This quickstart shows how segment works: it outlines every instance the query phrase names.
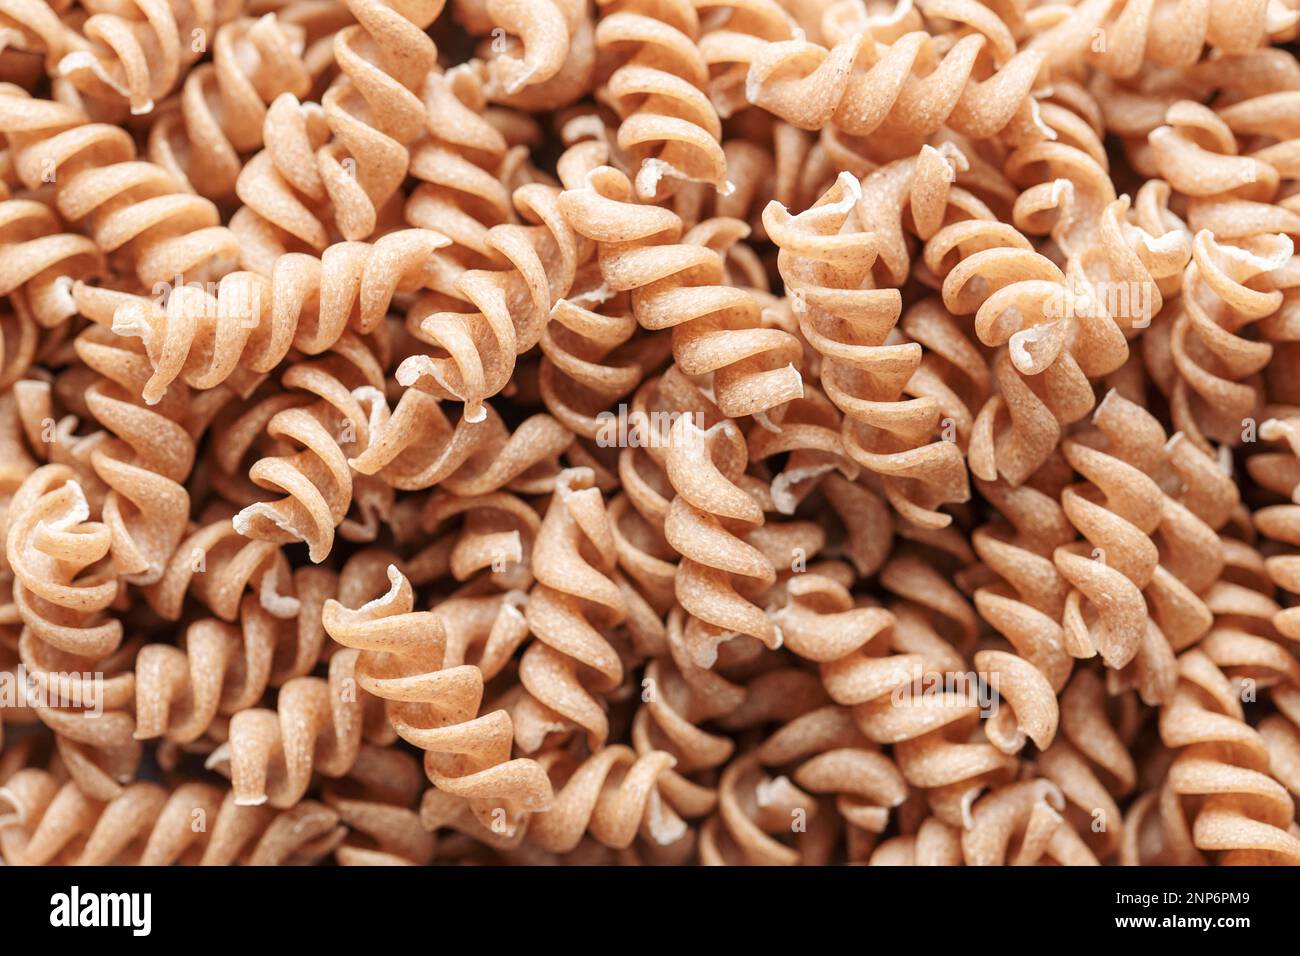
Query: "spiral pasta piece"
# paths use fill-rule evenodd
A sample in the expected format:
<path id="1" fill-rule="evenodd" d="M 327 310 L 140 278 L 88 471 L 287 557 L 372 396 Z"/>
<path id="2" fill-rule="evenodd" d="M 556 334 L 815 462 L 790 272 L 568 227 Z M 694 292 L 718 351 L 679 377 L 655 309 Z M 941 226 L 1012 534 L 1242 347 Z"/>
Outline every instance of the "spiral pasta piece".
<path id="1" fill-rule="evenodd" d="M 158 737 L 188 745 L 206 734 L 218 717 L 226 717 L 259 704 L 268 687 L 280 687 L 289 680 L 309 674 L 320 659 L 326 633 L 320 619 L 324 603 L 336 589 L 335 575 L 320 569 L 304 568 L 295 572 L 296 615 L 286 620 L 275 618 L 251 593 L 242 597 L 239 627 L 214 618 L 202 618 L 187 626 L 183 645 L 149 644 L 139 649 L 135 663 L 136 723 L 135 736 L 142 741 Z"/>
<path id="2" fill-rule="evenodd" d="M 273 11 L 256 19 L 243 17 L 224 23 L 214 32 L 212 63 L 197 66 L 185 76 L 178 110 L 160 118 L 150 129 L 149 159 L 166 169 L 176 181 L 213 200 L 233 197 L 243 158 L 261 147 L 268 105 L 283 92 L 302 98 L 310 94 L 313 78 L 306 60 L 306 33 L 300 25 L 280 20 Z"/>
<path id="3" fill-rule="evenodd" d="M 672 328 L 673 357 L 688 376 L 711 375 L 714 395 L 723 413 L 730 417 L 767 413 L 802 394 L 802 378 L 796 364 L 801 352 L 797 339 L 780 328 L 764 327 L 757 300 L 745 290 L 717 284 L 722 266 L 721 256 L 707 242 L 713 238 L 737 238 L 745 233 L 742 223 L 721 231 L 701 226 L 682 237 L 680 218 L 664 208 L 634 204 L 631 182 L 614 167 L 600 166 L 588 173 L 584 185 L 572 185 L 560 196 L 560 206 L 573 228 L 600 244 L 600 268 L 611 291 L 631 291 L 633 312 L 642 328 L 653 330 Z"/>
<path id="4" fill-rule="evenodd" d="M 1012 226 L 988 218 L 974 218 L 944 226 L 925 244 L 924 265 L 941 281 L 944 306 L 955 315 L 975 314 L 975 331 L 983 344 L 1001 348 L 993 361 L 993 376 L 999 390 L 980 411 L 974 426 L 971 448 L 972 472 L 988 481 L 1000 476 L 1018 486 L 1045 462 L 1058 443 L 1063 428 L 1085 416 L 1095 402 L 1089 380 L 1115 371 L 1129 356 L 1124 334 L 1104 308 L 1074 309 L 1063 316 L 1059 310 L 1067 295 L 1065 277 L 1057 265 L 1034 250 L 1032 244 Z M 1004 413 L 1010 419 L 1005 426 L 998 425 Z"/>
<path id="5" fill-rule="evenodd" d="M 268 277 L 242 270 L 226 273 L 214 289 L 186 283 L 175 286 L 164 283 L 155 297 L 129 296 L 119 300 L 109 320 L 115 334 L 140 338 L 154 370 L 141 392 L 147 402 L 156 402 L 177 379 L 196 389 L 211 389 L 229 380 L 238 386 L 252 376 L 272 372 L 292 350 L 313 356 L 335 347 L 346 334 L 369 335 L 381 328 L 393 298 L 435 280 L 427 272 L 431 252 L 448 244 L 447 238 L 431 230 L 415 229 L 392 232 L 372 243 L 335 243 L 319 258 L 300 253 L 287 253 L 275 259 Z"/>
<path id="6" fill-rule="evenodd" d="M 356 663 L 357 681 L 365 691 L 389 702 L 387 714 L 399 736 L 425 751 L 425 771 L 437 789 L 469 802 L 487 825 L 508 836 L 533 812 L 545 809 L 552 799 L 551 786 L 542 767 L 528 758 L 510 759 L 515 730 L 505 709 L 479 714 L 483 693 L 483 673 L 473 664 L 444 666 L 447 638 L 442 619 L 434 613 L 413 611 L 414 599 L 409 580 L 391 563 L 386 570 L 390 587 L 386 594 L 353 611 L 332 600 L 325 605 L 323 616 L 325 631 L 335 640 L 359 652 Z M 512 619 L 521 624 L 519 612 L 506 603 L 496 626 L 509 627 Z"/>
<path id="7" fill-rule="evenodd" d="M 412 809 L 422 788 L 422 776 L 417 762 L 406 753 L 367 747 L 362 750 L 348 777 L 325 788 L 323 799 L 335 811 L 348 831 L 347 837 L 335 851 L 335 859 L 344 866 L 398 865 L 425 865 L 431 861 L 436 851 L 436 837 L 424 829 L 417 811 Z"/>
<path id="8" fill-rule="evenodd" d="M 171 791 L 155 783 L 137 781 L 106 802 L 86 795 L 71 781 L 61 784 L 45 770 L 29 769 L 17 772 L 0 790 L 0 805 L 11 808 L 0 827 L 0 856 L 11 865 L 125 865 L 164 866 L 179 862 L 203 865 L 259 865 L 304 864 L 322 860 L 347 833 L 332 809 L 309 799 L 278 813 L 269 808 L 239 806 L 229 793 L 206 783 L 184 783 Z"/>
<path id="9" fill-rule="evenodd" d="M 832 401 L 845 413 L 844 441 L 847 452 L 862 466 L 881 475 L 886 494 L 898 510 L 914 522 L 941 527 L 947 520 L 935 510 L 940 503 L 965 501 L 969 495 L 961 450 L 952 441 L 931 441 L 940 424 L 940 407 L 931 397 L 903 398 L 903 391 L 921 363 L 922 349 L 918 343 L 887 344 L 899 316 L 902 301 L 896 289 L 872 289 L 870 276 L 881 239 L 858 223 L 856 211 L 863 189 L 850 174 L 841 174 L 835 185 L 809 209 L 793 217 L 775 202 L 763 213 L 766 230 L 781 250 L 778 261 L 804 335 L 822 355 L 821 381 Z"/>
<path id="10" fill-rule="evenodd" d="M 520 661 L 519 676 L 522 687 L 556 726 L 585 729 L 591 750 L 596 753 L 610 733 L 600 696 L 618 687 L 624 679 L 624 667 L 617 651 L 605 635 L 628 615 L 623 595 L 611 576 L 615 555 L 607 510 L 590 469 L 571 469 L 561 473 L 532 550 L 537 582 L 530 593 L 525 615 L 533 637 Z M 579 678 L 589 674 L 587 685 Z"/>
<path id="11" fill-rule="evenodd" d="M 266 424 L 268 434 L 303 449 L 291 456 L 264 457 L 254 464 L 248 475 L 257 486 L 287 495 L 272 503 L 257 502 L 246 507 L 232 518 L 235 530 L 248 537 L 277 543 L 306 542 L 313 562 L 323 561 L 331 549 L 335 529 L 343 520 L 352 502 L 353 479 L 341 444 L 354 444 L 363 450 L 369 445 L 369 418 L 366 405 L 382 399 L 383 375 L 370 347 L 356 336 L 346 335 L 322 361 L 296 365 L 284 376 L 284 384 L 318 397 L 311 405 L 282 408 Z"/>
<path id="12" fill-rule="evenodd" d="M 1100 28 L 1115 39 L 1100 50 L 1091 51 L 1089 59 L 1108 75 L 1121 78 L 1133 77 L 1148 63 L 1180 69 L 1192 68 L 1207 45 L 1229 56 L 1247 54 L 1269 43 L 1271 37 L 1294 29 L 1297 17 L 1295 10 L 1269 0 L 1244 4 L 1231 4 L 1218 0 L 1185 4 L 1128 1 L 1112 8 Z"/>
<path id="13" fill-rule="evenodd" d="M 1269 752 L 1259 732 L 1244 722 L 1241 700 L 1214 659 L 1212 649 L 1192 648 L 1179 658 L 1179 686 L 1172 703 L 1160 714 L 1160 735 L 1166 746 L 1179 748 L 1159 797 L 1159 810 L 1165 850 L 1177 863 L 1203 859 L 1202 854 L 1221 854 L 1225 864 L 1296 860 L 1300 855 L 1300 842 L 1289 830 L 1294 819 L 1294 804 L 1286 789 L 1271 776 Z"/>
<path id="14" fill-rule="evenodd" d="M 184 531 L 190 508 L 189 496 L 181 483 L 188 477 L 194 458 L 194 441 L 183 424 L 184 404 L 148 407 L 137 398 L 146 363 L 143 356 L 120 346 L 118 341 L 90 329 L 73 343 L 81 360 L 103 376 L 85 392 L 86 406 L 108 433 L 90 455 L 90 465 L 109 490 L 102 504 L 102 515 L 113 536 L 112 556 L 115 569 L 129 584 L 148 585 L 160 579 Z"/>
<path id="15" fill-rule="evenodd" d="M 103 563 L 111 547 L 112 533 L 107 525 L 91 520 L 90 506 L 71 468 L 55 463 L 34 470 L 11 499 L 6 555 L 14 576 L 14 604 L 24 626 L 24 641 L 30 646 L 23 656 L 35 673 L 59 672 L 62 676 L 55 686 L 45 677 L 50 700 L 36 711 L 39 717 L 57 731 L 60 750 L 71 772 L 92 796 L 115 796 L 123 782 L 131 779 L 140 756 L 140 747 L 132 738 L 134 722 L 124 706 L 132 694 L 133 680 L 129 672 L 114 683 L 105 682 L 102 697 L 97 694 L 95 670 L 109 663 L 123 641 L 122 622 L 104 613 L 119 593 L 116 576 Z M 95 714 L 97 698 L 102 711 Z"/>
<path id="16" fill-rule="evenodd" d="M 319 254 L 327 247 L 332 229 L 351 242 L 365 239 L 377 229 L 381 208 L 396 194 L 411 165 L 408 147 L 426 131 L 429 121 L 422 99 L 425 81 L 437 68 L 437 48 L 425 30 L 443 9 L 444 0 L 390 3 L 379 0 L 353 0 L 346 5 L 356 20 L 333 35 L 333 53 L 341 74 L 324 93 L 319 104 L 304 104 L 290 91 L 279 94 L 266 113 L 266 147 L 246 163 L 236 182 L 236 194 L 244 204 L 238 228 L 273 244 L 300 243 Z"/>
<path id="17" fill-rule="evenodd" d="M 188 2 L 139 3 L 109 11 L 92 13 L 80 27 L 86 39 L 64 54 L 57 62 L 57 72 L 87 95 L 98 98 L 119 97 L 127 101 L 132 114 L 150 113 L 157 102 L 174 88 L 183 72 L 206 51 L 206 38 L 217 33 L 223 17 L 229 17 L 229 5 Z"/>
<path id="18" fill-rule="evenodd" d="M 47 206 L 35 200 L 10 198 L 0 202 L 0 294 L 15 296 L 40 326 L 49 327 L 60 324 L 75 314 L 76 309 L 71 300 L 70 289 L 74 280 L 90 277 L 104 270 L 102 256 L 93 241 L 86 237 L 63 232 L 58 216 Z"/>
<path id="19" fill-rule="evenodd" d="M 228 774 L 237 805 L 245 806 L 269 805 L 281 809 L 292 807 L 304 797 L 315 772 L 328 777 L 342 777 L 352 768 L 361 750 L 362 742 L 385 743 L 392 739 L 376 699 L 359 689 L 355 673 L 357 653 L 347 649 L 330 657 L 327 677 L 304 676 L 290 680 L 279 690 L 274 710 L 258 707 L 237 712 L 229 721 L 228 739 L 208 756 L 206 767 Z"/>
<path id="20" fill-rule="evenodd" d="M 171 282 L 179 275 L 201 282 L 223 273 L 237 259 L 238 247 L 233 234 L 222 225 L 218 208 L 209 200 L 190 193 L 163 168 L 136 158 L 136 146 L 126 129 L 90 121 L 80 106 L 56 100 L 38 100 L 7 83 L 0 91 L 0 128 L 8 137 L 19 177 L 29 189 L 38 189 L 43 182 L 54 182 L 58 211 L 66 222 L 90 221 L 93 242 L 104 255 L 118 254 L 133 262 L 137 276 L 146 288 Z"/>
<path id="21" fill-rule="evenodd" d="M 992 63 L 979 57 L 989 40 L 978 32 L 963 36 L 940 55 L 935 49 L 935 40 L 925 31 L 906 32 L 881 51 L 867 23 L 849 31 L 830 49 L 802 38 L 766 44 L 753 56 L 746 79 L 746 99 L 801 129 L 816 130 L 831 124 L 852 135 L 879 134 L 893 138 L 911 152 L 944 124 L 963 135 L 983 139 L 1008 131 L 1021 134 L 1036 127 L 1031 90 L 1043 66 L 1043 55 L 1033 49 L 994 52 Z M 917 62 L 936 64 L 926 76 L 918 75 Z"/>
<path id="22" fill-rule="evenodd" d="M 1137 659 L 1138 681 L 1147 702 L 1165 701 L 1175 688 L 1173 654 L 1195 643 L 1209 630 L 1214 616 L 1197 594 L 1216 581 L 1223 567 L 1222 549 L 1214 530 L 1187 508 L 1167 497 L 1151 477 L 1162 463 L 1167 446 L 1163 430 L 1152 416 L 1113 392 L 1098 407 L 1094 422 L 1111 443 L 1108 451 L 1068 439 L 1061 447 L 1065 458 L 1089 483 L 1066 487 L 1061 501 L 1067 516 L 1094 548 L 1086 557 L 1087 546 L 1066 545 L 1056 551 L 1056 568 L 1075 587 L 1067 600 L 1063 622 L 1065 642 L 1075 652 L 1094 648 L 1110 666 L 1120 668 Z M 1194 448 L 1180 455 L 1184 469 L 1196 466 Z M 1213 470 L 1213 463 L 1202 458 L 1200 468 Z M 1167 556 L 1174 569 L 1165 566 L 1161 556 Z"/>
<path id="23" fill-rule="evenodd" d="M 513 195 L 514 204 L 532 225 L 509 223 L 491 227 L 486 242 L 509 263 L 505 270 L 479 269 L 463 271 L 454 282 L 460 298 L 479 310 L 475 312 L 443 311 L 435 298 L 414 306 L 406 321 L 420 339 L 447 355 L 411 355 L 399 365 L 395 375 L 400 385 L 422 389 L 439 398 L 464 402 L 467 422 L 481 423 L 487 413 L 483 402 L 506 386 L 513 372 L 517 356 L 538 343 L 555 301 L 566 294 L 573 282 L 578 264 L 578 238 L 563 215 L 560 191 L 538 182 L 520 186 Z"/>

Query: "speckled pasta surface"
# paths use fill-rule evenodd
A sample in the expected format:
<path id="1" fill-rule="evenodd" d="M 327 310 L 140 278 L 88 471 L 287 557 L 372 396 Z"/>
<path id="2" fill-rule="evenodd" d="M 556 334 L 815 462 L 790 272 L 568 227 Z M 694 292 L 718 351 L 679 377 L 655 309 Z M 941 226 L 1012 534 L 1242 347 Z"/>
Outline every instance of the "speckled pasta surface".
<path id="1" fill-rule="evenodd" d="M 0 5 L 0 860 L 5 864 L 1300 865 L 1300 65 L 1298 0 L 120 0 L 10 0 Z"/>

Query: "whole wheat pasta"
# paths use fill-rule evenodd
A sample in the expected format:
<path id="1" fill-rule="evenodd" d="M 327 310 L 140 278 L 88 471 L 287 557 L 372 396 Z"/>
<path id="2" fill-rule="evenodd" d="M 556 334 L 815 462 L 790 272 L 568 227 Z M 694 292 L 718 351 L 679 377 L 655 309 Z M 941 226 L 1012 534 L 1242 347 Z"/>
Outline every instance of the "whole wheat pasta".
<path id="1" fill-rule="evenodd" d="M 383 378 L 375 344 L 348 334 L 319 362 L 295 364 L 285 375 L 285 388 L 297 388 L 316 398 L 310 405 L 294 405 L 276 412 L 266 424 L 267 435 L 303 449 L 293 455 L 260 458 L 248 473 L 257 486 L 288 496 L 272 503 L 256 502 L 245 507 L 232 518 L 236 530 L 247 537 L 281 543 L 306 541 L 312 561 L 322 562 L 330 550 L 334 533 L 352 505 L 354 481 L 340 445 L 345 444 L 364 449 L 369 443 L 367 406 L 382 398 Z"/>
<path id="2" fill-rule="evenodd" d="M 219 211 L 211 201 L 188 192 L 161 167 L 137 161 L 135 144 L 124 128 L 92 122 L 73 96 L 50 100 L 36 99 L 9 85 L 0 94 L 0 129 L 9 139 L 19 175 L 28 188 L 35 189 L 45 182 L 54 182 L 59 212 L 67 221 L 91 220 L 93 240 L 103 254 L 117 253 L 132 260 L 141 283 L 151 288 L 156 283 L 171 281 L 178 274 L 201 280 L 220 274 L 238 257 L 234 235 L 222 225 Z"/>
<path id="3" fill-rule="evenodd" d="M 480 38 L 471 64 L 487 85 L 492 100 L 527 110 L 543 110 L 563 107 L 591 90 L 596 57 L 594 23 L 589 4 L 568 0 L 548 0 L 542 5 L 524 4 L 514 0 L 455 0 L 452 6 L 452 18 L 474 37 Z"/>
<path id="4" fill-rule="evenodd" d="M 76 311 L 68 293 L 73 279 L 90 277 L 103 270 L 102 256 L 92 240 L 86 237 L 63 232 L 58 216 L 48 206 L 34 200 L 9 198 L 0 203 L 0 234 L 3 238 L 3 252 L 0 256 L 0 293 L 14 296 L 15 303 L 40 325 L 48 327 L 62 323 Z"/>
<path id="5" fill-rule="evenodd" d="M 218 715 L 227 716 L 259 704 L 268 686 L 279 687 L 289 680 L 312 672 L 321 657 L 326 635 L 321 618 L 324 603 L 338 587 L 333 572 L 304 567 L 295 573 L 296 614 L 287 620 L 273 616 L 252 594 L 243 596 L 238 627 L 214 618 L 202 618 L 190 623 L 180 646 L 158 643 L 140 647 L 135 660 L 136 725 L 135 736 L 143 741 L 159 737 L 181 743 L 191 743 L 206 733 Z"/>
<path id="6" fill-rule="evenodd" d="M 1300 657 L 1297 653 L 1300 299 L 1300 132 L 1295 0 L 1097 0 L 1030 6 L 955 0 L 454 0 L 0 1 L 0 717 L 0 860 L 7 864 L 1028 865 L 1300 863 Z"/>
<path id="7" fill-rule="evenodd" d="M 273 371 L 293 348 L 312 356 L 335 346 L 347 331 L 366 336 L 382 326 L 394 295 L 410 292 L 433 280 L 427 259 L 432 251 L 448 244 L 447 237 L 426 229 L 392 231 L 373 244 L 352 242 L 332 244 L 321 258 L 289 252 L 272 260 L 265 276 L 247 270 L 224 274 L 214 291 L 190 283 L 156 288 L 154 296 L 120 296 L 106 322 L 119 335 L 140 338 L 154 370 L 141 392 L 146 401 L 155 402 L 177 378 L 196 389 L 210 389 L 233 378 L 237 388 L 254 376 Z M 73 294 L 79 301 L 90 294 L 78 286 Z"/>
<path id="8" fill-rule="evenodd" d="M 145 372 L 146 359 L 121 340 L 102 334 L 94 327 L 79 335 L 74 344 L 79 357 L 100 376 L 85 392 L 86 409 L 105 428 L 89 457 L 90 466 L 107 488 L 101 511 L 113 537 L 111 553 L 115 571 L 131 584 L 147 585 L 159 580 L 182 535 L 190 508 L 189 496 L 182 484 L 189 474 L 196 454 L 193 437 L 185 426 L 188 409 L 181 402 L 148 407 L 138 397 L 141 377 Z"/>
<path id="9" fill-rule="evenodd" d="M 310 785 L 313 772 L 339 778 L 351 770 L 364 740 L 381 745 L 390 744 L 395 736 L 380 705 L 380 699 L 356 689 L 356 652 L 349 649 L 330 656 L 327 677 L 305 676 L 291 679 L 278 692 L 275 710 L 258 706 L 234 714 L 229 721 L 229 739 L 211 752 L 204 766 L 229 776 L 236 804 L 251 806 L 269 805 L 282 809 L 297 805 Z"/>
<path id="10" fill-rule="evenodd" d="M 438 790 L 470 801 L 483 823 L 508 836 L 531 812 L 547 809 L 553 796 L 543 769 L 534 760 L 509 758 L 514 732 L 510 716 L 504 709 L 479 715 L 483 692 L 483 674 L 474 664 L 444 666 L 446 634 L 440 615 L 414 611 L 410 583 L 393 564 L 387 564 L 388 591 L 353 611 L 332 600 L 324 609 L 325 630 L 337 641 L 360 651 L 356 664 L 357 681 L 366 691 L 389 701 L 388 716 L 399 736 L 425 751 L 425 771 Z M 353 557 L 352 562 L 367 561 L 371 568 L 384 565 L 383 554 Z M 458 615 L 449 617 L 449 622 L 458 622 Z"/>
<path id="11" fill-rule="evenodd" d="M 1167 445 L 1158 421 L 1114 392 L 1099 405 L 1094 421 L 1108 439 L 1102 449 L 1069 441 L 1062 446 L 1066 460 L 1096 485 L 1102 496 L 1087 497 L 1084 486 L 1067 487 L 1061 498 L 1067 517 L 1106 558 L 1100 566 L 1082 555 L 1085 548 L 1067 546 L 1057 551 L 1057 568 L 1075 586 L 1066 602 L 1064 640 L 1074 654 L 1084 646 L 1082 627 L 1087 627 L 1083 601 L 1089 592 L 1097 595 L 1098 636 L 1106 643 L 1125 633 L 1137 662 L 1136 680 L 1148 702 L 1166 699 L 1174 688 L 1172 654 L 1196 642 L 1210 628 L 1214 615 L 1196 594 L 1207 590 L 1223 570 L 1222 550 L 1214 529 L 1189 509 L 1162 495 L 1159 485 L 1137 475 L 1159 475 L 1166 452 L 1178 452 L 1176 468 L 1191 489 L 1208 479 L 1197 491 L 1232 494 L 1235 489 L 1224 488 L 1213 462 L 1180 437 Z M 1103 586 L 1098 578 L 1118 572 L 1145 592 L 1147 605 L 1139 608 L 1128 588 L 1117 579 Z M 1093 643 L 1110 666 L 1125 666 L 1122 660 Z M 1154 520 L 1152 527 L 1126 541 L 1129 528 L 1142 528 Z M 1107 508 L 1121 520 L 1101 517 L 1097 507 Z M 1125 466 L 1136 470 L 1128 479 L 1118 478 Z M 1232 506 L 1231 499 L 1217 510 L 1223 517 Z M 1117 484 L 1126 485 L 1121 504 Z M 1169 644 L 1162 648 L 1157 635 Z"/>
<path id="12" fill-rule="evenodd" d="M 1164 851 L 1175 861 L 1201 860 L 1203 853 L 1222 853 L 1227 862 L 1282 862 L 1298 858 L 1300 843 L 1288 830 L 1294 819 L 1294 805 L 1286 789 L 1267 773 L 1268 753 L 1260 734 L 1243 722 L 1241 704 L 1214 658 L 1198 647 L 1186 652 L 1179 660 L 1180 686 L 1172 703 L 1161 715 L 1161 736 L 1167 746 L 1180 748 L 1160 796 Z M 1183 797 L 1205 795 L 1198 809 L 1188 812 Z M 1232 793 L 1252 793 L 1250 802 L 1233 800 Z"/>
<path id="13" fill-rule="evenodd" d="M 699 35 L 698 15 L 693 5 L 683 3 L 657 4 L 634 0 L 605 0 L 596 33 L 597 49 L 632 48 L 606 82 L 602 94 L 619 113 L 618 144 L 640 160 L 633 174 L 639 199 L 654 199 L 669 194 L 679 181 L 705 182 L 720 191 L 728 191 L 725 156 L 721 147 L 721 122 L 705 90 L 710 72 L 696 43 Z"/>
<path id="14" fill-rule="evenodd" d="M 845 450 L 862 466 L 880 474 L 886 494 L 915 521 L 944 523 L 934 509 L 938 503 L 967 500 L 968 490 L 960 450 L 953 442 L 926 442 L 939 429 L 938 403 L 922 398 L 907 401 L 901 394 L 919 365 L 923 348 L 917 344 L 885 344 L 897 321 L 902 302 L 896 290 L 867 288 L 882 239 L 878 230 L 858 229 L 856 209 L 863 196 L 862 186 L 851 176 L 844 176 L 809 209 L 792 218 L 779 204 L 770 205 L 763 215 L 768 233 L 782 250 L 779 260 L 788 294 L 793 295 L 803 334 L 824 357 L 820 375 L 830 397 L 845 414 Z M 942 217 L 948 175 L 937 173 L 940 195 L 920 189 Z M 945 165 L 936 150 L 923 155 Z"/>
<path id="15" fill-rule="evenodd" d="M 118 594 L 118 580 L 103 564 L 111 546 L 112 531 L 103 523 L 91 520 L 90 505 L 71 468 L 56 464 L 39 467 L 28 476 L 11 498 L 6 557 L 15 579 L 14 602 L 29 642 L 35 644 L 27 659 L 38 666 L 60 653 L 80 663 L 107 663 L 122 644 L 122 623 L 105 612 Z M 45 706 L 37 709 L 38 715 L 57 730 L 60 750 L 71 773 L 94 795 L 112 796 L 133 776 L 141 748 L 133 738 L 134 720 L 122 707 L 121 692 L 130 695 L 132 680 L 129 670 L 113 691 L 112 712 L 88 721 L 81 707 Z M 70 673 L 71 681 L 94 681 L 94 675 L 79 669 Z M 55 704 L 64 699 L 86 701 L 84 694 L 55 694 Z"/>
<path id="16" fill-rule="evenodd" d="M 365 747 L 347 777 L 328 786 L 323 793 L 324 802 L 332 808 L 348 831 L 347 837 L 335 851 L 335 858 L 341 866 L 391 865 L 426 865 L 432 860 L 436 851 L 436 837 L 425 830 L 415 809 L 423 782 L 418 764 L 409 754 L 394 750 Z"/>
<path id="17" fill-rule="evenodd" d="M 95 800 L 82 792 L 72 780 L 62 783 L 48 771 L 30 768 L 13 775 L 0 790 L 0 803 L 10 811 L 0 818 L 0 856 L 10 865 L 168 865 L 179 861 L 199 865 L 271 865 L 311 863 L 325 858 L 347 833 L 332 809 L 310 799 L 278 814 L 269 808 L 239 806 L 228 792 L 207 783 L 182 784 L 170 792 L 156 783 L 136 782 L 108 801 Z M 192 826 L 199 813 L 206 824 L 201 830 Z"/>
<path id="18" fill-rule="evenodd" d="M 305 98 L 311 91 L 314 76 L 302 58 L 307 43 L 301 26 L 281 22 L 273 12 L 257 19 L 241 18 L 220 25 L 212 39 L 213 61 L 196 67 L 187 74 L 179 98 L 179 108 L 159 118 L 150 129 L 149 158 L 195 191 L 215 200 L 232 196 L 244 158 L 261 147 L 268 104 L 283 92 Z"/>
<path id="19" fill-rule="evenodd" d="M 512 203 L 529 226 L 512 222 L 492 227 L 487 241 L 506 263 L 506 269 L 467 270 L 455 280 L 455 287 L 463 301 L 479 310 L 475 312 L 445 311 L 435 297 L 414 305 L 406 321 L 418 339 L 446 352 L 447 356 L 411 355 L 397 368 L 396 379 L 404 386 L 420 388 L 439 398 L 464 402 L 467 420 L 477 424 L 486 414 L 483 402 L 506 386 L 515 366 L 516 356 L 537 344 L 555 301 L 569 291 L 579 263 L 579 240 L 561 212 L 559 190 L 539 182 L 521 185 L 512 195 Z"/>
<path id="20" fill-rule="evenodd" d="M 842 33 L 831 49 L 801 38 L 765 44 L 751 60 L 744 89 L 748 101 L 803 129 L 818 129 L 831 123 L 850 134 L 864 135 L 881 129 L 895 135 L 905 150 L 913 149 L 945 123 L 960 134 L 982 139 L 1004 133 L 1019 138 L 1042 136 L 1029 94 L 1043 64 L 1042 54 L 1029 49 L 981 65 L 982 78 L 974 73 L 985 39 L 977 33 L 967 34 L 949 48 L 927 83 L 908 89 L 907 80 L 918 58 L 934 59 L 933 39 L 923 30 L 903 34 L 879 52 L 870 21 L 841 26 Z"/>
<path id="21" fill-rule="evenodd" d="M 633 312 L 642 327 L 654 330 L 673 328 L 673 356 L 687 375 L 713 375 L 713 390 L 722 412 L 732 416 L 769 412 L 801 394 L 802 378 L 794 363 L 800 352 L 797 340 L 781 329 L 764 327 L 756 300 L 744 290 L 714 285 L 720 277 L 721 259 L 714 250 L 691 240 L 698 230 L 681 237 L 681 220 L 663 208 L 633 203 L 632 183 L 615 168 L 604 166 L 588 171 L 584 185 L 567 189 L 560 199 L 562 209 L 576 230 L 601 244 L 601 269 L 610 290 L 632 292 Z M 702 282 L 714 286 L 708 295 L 696 292 Z"/>

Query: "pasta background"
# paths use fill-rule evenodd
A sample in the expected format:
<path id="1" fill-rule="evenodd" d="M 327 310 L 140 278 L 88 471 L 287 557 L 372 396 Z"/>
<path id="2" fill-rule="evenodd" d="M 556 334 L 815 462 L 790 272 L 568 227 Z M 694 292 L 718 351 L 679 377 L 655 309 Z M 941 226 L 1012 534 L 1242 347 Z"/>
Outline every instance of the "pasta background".
<path id="1" fill-rule="evenodd" d="M 1300 255 L 1300 11 L 1293 0 L 1117 0 L 1008 4 L 955 0 L 174 0 L 104 4 L 11 0 L 0 8 L 0 855 L 6 865 L 831 865 L 1300 865 Z"/>

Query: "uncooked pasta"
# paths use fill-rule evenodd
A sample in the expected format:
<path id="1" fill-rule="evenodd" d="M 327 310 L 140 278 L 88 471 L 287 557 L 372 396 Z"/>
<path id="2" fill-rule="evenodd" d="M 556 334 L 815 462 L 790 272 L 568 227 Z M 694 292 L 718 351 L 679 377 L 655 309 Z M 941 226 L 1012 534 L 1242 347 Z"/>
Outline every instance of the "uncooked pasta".
<path id="1" fill-rule="evenodd" d="M 130 4 L 9 0 L 0 9 L 0 862 L 11 865 L 1300 865 L 1300 67 L 1295 0 L 1093 0 L 991 4 L 969 0 L 142 0 Z"/>

